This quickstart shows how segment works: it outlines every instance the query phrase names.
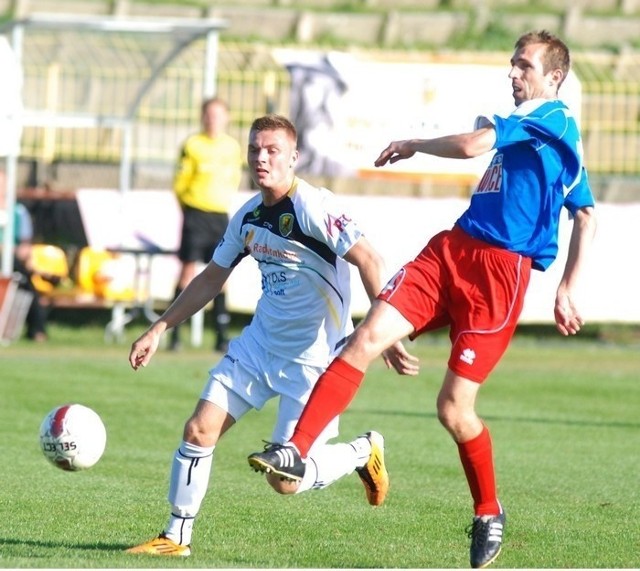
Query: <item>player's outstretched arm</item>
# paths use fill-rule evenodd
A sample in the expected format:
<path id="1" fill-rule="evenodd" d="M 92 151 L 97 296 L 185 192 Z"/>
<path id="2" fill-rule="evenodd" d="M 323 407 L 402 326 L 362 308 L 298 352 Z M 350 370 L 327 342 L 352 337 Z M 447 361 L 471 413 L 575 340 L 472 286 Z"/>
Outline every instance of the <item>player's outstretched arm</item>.
<path id="1" fill-rule="evenodd" d="M 414 147 L 417 141 L 413 140 L 405 140 L 401 141 L 395 141 L 390 143 L 380 154 L 373 164 L 377 167 L 381 167 L 388 163 L 392 164 L 401 160 L 410 158 L 415 154 L 416 150 Z"/>
<path id="2" fill-rule="evenodd" d="M 596 221 L 593 207 L 586 207 L 578 210 L 575 215 L 566 264 L 563 275 L 557 290 L 554 309 L 554 313 L 557 329 L 563 335 L 574 335 L 579 332 L 584 323 L 583 319 L 575 304 L 574 297 L 579 275 L 585 263 L 587 252 L 595 234 L 596 228 Z"/>
<path id="3" fill-rule="evenodd" d="M 416 153 L 422 153 L 447 158 L 467 159 L 479 156 L 492 150 L 496 141 L 496 135 L 494 126 L 489 124 L 471 132 L 445 136 L 429 139 L 414 139 L 391 142 L 380 154 L 373 164 L 377 167 L 392 164 L 401 160 L 410 158 Z"/>
<path id="4" fill-rule="evenodd" d="M 163 333 L 168 329 L 181 323 L 192 316 L 204 307 L 219 293 L 232 271 L 232 268 L 224 268 L 211 261 L 200 274 L 193 279 L 180 295 L 167 309 L 155 323 L 132 344 L 129 356 L 129 362 L 134 370 L 147 365 L 156 351 Z"/>

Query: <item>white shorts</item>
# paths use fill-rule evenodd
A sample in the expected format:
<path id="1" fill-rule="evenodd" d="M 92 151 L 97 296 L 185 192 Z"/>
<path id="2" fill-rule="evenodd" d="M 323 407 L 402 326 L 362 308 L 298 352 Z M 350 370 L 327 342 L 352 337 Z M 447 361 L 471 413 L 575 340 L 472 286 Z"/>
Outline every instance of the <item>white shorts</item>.
<path id="1" fill-rule="evenodd" d="M 271 438 L 272 442 L 283 443 L 289 440 L 314 385 L 324 368 L 297 363 L 270 353 L 254 343 L 250 337 L 245 334 L 231 340 L 227 353 L 218 364 L 209 371 L 209 380 L 201 394 L 201 399 L 214 403 L 227 412 L 237 421 L 251 409 L 260 410 L 269 399 L 280 397 L 277 418 Z M 338 435 L 339 417 L 335 417 L 319 436 L 313 446 L 323 444 Z"/>

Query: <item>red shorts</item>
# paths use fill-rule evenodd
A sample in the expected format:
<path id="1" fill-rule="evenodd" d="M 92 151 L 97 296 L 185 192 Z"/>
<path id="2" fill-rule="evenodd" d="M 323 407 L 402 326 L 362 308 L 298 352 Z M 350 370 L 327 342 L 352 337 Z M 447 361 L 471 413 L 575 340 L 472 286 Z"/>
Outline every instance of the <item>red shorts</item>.
<path id="1" fill-rule="evenodd" d="M 383 289 L 378 298 L 394 306 L 414 327 L 413 339 L 425 332 L 449 325 L 452 348 L 448 364 L 449 368 L 458 375 L 479 383 L 485 380 L 503 355 L 513 335 L 522 309 L 531 271 L 531 259 L 471 237 L 457 226 L 433 237 L 417 257 L 402 268 Z"/>

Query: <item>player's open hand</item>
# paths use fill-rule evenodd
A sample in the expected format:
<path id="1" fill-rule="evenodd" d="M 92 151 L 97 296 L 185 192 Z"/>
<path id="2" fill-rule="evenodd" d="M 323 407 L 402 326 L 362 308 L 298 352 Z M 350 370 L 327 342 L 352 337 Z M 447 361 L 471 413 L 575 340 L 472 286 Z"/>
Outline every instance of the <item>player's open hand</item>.
<path id="1" fill-rule="evenodd" d="M 563 289 L 559 289 L 556 296 L 555 306 L 554 310 L 556 325 L 559 332 L 565 336 L 577 334 L 585 323 L 574 304 L 569 292 Z"/>
<path id="2" fill-rule="evenodd" d="M 385 363 L 388 368 L 394 368 L 398 374 L 403 375 L 416 376 L 419 372 L 419 359 L 416 357 L 408 353 L 401 341 L 399 341 L 381 353 Z"/>
<path id="3" fill-rule="evenodd" d="M 407 140 L 402 141 L 397 141 L 391 142 L 387 148 L 382 151 L 374 163 L 375 167 L 381 167 L 388 163 L 392 164 L 400 160 L 407 159 L 411 157 L 415 154 L 415 150 L 412 150 L 411 141 Z"/>

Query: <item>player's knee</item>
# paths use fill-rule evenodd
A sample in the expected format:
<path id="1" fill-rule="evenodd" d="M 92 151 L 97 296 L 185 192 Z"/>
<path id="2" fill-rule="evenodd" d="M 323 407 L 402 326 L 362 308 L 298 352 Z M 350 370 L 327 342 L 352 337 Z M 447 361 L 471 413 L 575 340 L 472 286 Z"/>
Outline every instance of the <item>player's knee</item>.
<path id="1" fill-rule="evenodd" d="M 187 442 L 189 442 L 198 446 L 210 446 L 215 444 L 217 439 L 210 432 L 197 418 L 192 417 L 185 423 L 183 435 L 183 439 Z"/>
<path id="2" fill-rule="evenodd" d="M 452 407 L 444 406 L 438 406 L 437 411 L 438 420 L 444 428 L 451 432 L 453 428 L 456 424 L 456 415 L 454 410 Z"/>
<path id="3" fill-rule="evenodd" d="M 355 347 L 361 350 L 366 348 L 367 346 L 371 344 L 373 337 L 373 332 L 367 323 L 363 323 L 352 333 L 348 340 L 348 346 Z"/>
<path id="4" fill-rule="evenodd" d="M 474 410 L 458 406 L 454 402 L 447 400 L 438 400 L 437 413 L 438 419 L 442 425 L 450 434 L 456 442 L 462 442 L 469 439 L 469 435 L 475 432 L 479 421 L 478 417 Z"/>
<path id="5" fill-rule="evenodd" d="M 437 416 L 442 426 L 452 433 L 456 432 L 456 428 L 461 424 L 464 423 L 464 416 L 462 408 L 453 400 L 446 398 L 440 395 L 437 402 Z"/>
<path id="6" fill-rule="evenodd" d="M 382 339 L 371 327 L 365 325 L 358 328 L 352 333 L 342 354 L 345 356 L 352 355 L 358 362 L 365 361 L 371 361 L 376 357 L 386 348 Z"/>
<path id="7" fill-rule="evenodd" d="M 285 495 L 290 495 L 296 493 L 299 483 L 288 480 L 285 480 L 280 477 L 273 474 L 267 474 L 266 477 L 268 483 L 277 493 Z"/>

